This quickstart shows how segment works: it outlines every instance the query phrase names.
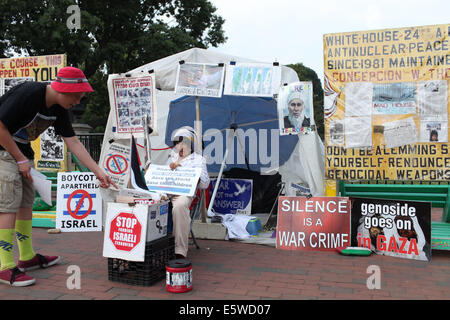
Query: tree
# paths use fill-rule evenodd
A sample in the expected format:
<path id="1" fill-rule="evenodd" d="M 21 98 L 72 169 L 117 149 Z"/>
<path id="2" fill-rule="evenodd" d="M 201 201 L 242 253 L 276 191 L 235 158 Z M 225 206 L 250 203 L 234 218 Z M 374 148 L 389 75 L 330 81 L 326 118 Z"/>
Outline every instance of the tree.
<path id="1" fill-rule="evenodd" d="M 115 0 L 100 1 L 96 0 L 81 0 L 75 1 L 80 10 L 80 29 L 68 30 L 67 21 L 71 14 L 67 12 L 68 7 L 75 4 L 73 0 L 0 0 L 0 57 L 7 57 L 15 53 L 22 53 L 29 56 L 67 53 L 67 64 L 81 68 L 92 84 L 95 91 L 88 100 L 83 118 L 98 131 L 104 129 L 109 112 L 109 103 L 106 86 L 107 74 L 125 72 L 144 64 L 193 47 L 207 48 L 211 46 L 216 47 L 227 40 L 222 28 L 225 19 L 215 14 L 216 8 L 207 0 L 131 0 L 126 2 Z"/>
<path id="2" fill-rule="evenodd" d="M 313 96 L 314 118 L 316 127 L 320 137 L 324 140 L 324 115 L 323 102 L 324 104 L 323 95 L 323 91 L 321 83 L 315 71 L 305 66 L 301 63 L 287 65 L 296 71 L 300 81 L 311 81 L 313 85 Z"/>

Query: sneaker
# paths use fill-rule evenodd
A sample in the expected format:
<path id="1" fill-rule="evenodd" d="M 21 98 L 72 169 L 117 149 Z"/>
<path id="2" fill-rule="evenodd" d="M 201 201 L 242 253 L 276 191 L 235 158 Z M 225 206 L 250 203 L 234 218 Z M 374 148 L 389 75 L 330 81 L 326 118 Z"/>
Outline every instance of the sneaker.
<path id="1" fill-rule="evenodd" d="M 33 284 L 35 283 L 35 279 L 22 272 L 17 266 L 13 268 L 0 271 L 0 282 L 3 283 L 10 284 L 11 286 L 18 287 L 28 286 Z"/>
<path id="2" fill-rule="evenodd" d="M 46 268 L 56 264 L 61 260 L 61 256 L 45 256 L 38 254 L 36 254 L 34 258 L 30 259 L 31 260 L 23 261 L 19 260 L 18 262 L 18 266 L 19 270 L 23 272 L 40 268 Z"/>

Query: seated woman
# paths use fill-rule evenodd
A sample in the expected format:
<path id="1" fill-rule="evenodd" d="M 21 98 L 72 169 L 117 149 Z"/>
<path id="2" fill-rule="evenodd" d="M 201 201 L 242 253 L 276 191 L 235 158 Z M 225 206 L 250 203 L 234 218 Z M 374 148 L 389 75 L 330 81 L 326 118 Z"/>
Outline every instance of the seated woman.
<path id="1" fill-rule="evenodd" d="M 201 150 L 194 152 L 192 151 L 197 151 L 195 147 L 198 140 L 197 135 L 192 127 L 187 126 L 179 128 L 175 131 L 172 139 L 174 146 L 167 163 L 173 171 L 179 166 L 192 168 L 197 167 L 203 168 L 202 170 L 197 188 L 202 189 L 206 189 L 209 185 L 210 180 L 208 174 L 206 164 L 206 159 L 200 154 Z M 179 195 L 170 195 L 170 199 L 172 203 L 173 232 L 175 239 L 175 252 L 176 258 L 186 258 L 187 256 L 191 217 L 190 219 L 190 206 L 194 197 Z"/>

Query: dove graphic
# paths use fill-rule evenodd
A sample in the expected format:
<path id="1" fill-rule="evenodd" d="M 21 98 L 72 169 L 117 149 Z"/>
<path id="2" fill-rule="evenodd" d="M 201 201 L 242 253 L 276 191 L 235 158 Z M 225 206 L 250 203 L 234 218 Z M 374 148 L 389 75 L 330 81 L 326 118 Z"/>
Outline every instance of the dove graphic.
<path id="1" fill-rule="evenodd" d="M 245 185 L 241 186 L 235 182 L 235 185 L 238 190 L 238 192 L 234 192 L 234 195 L 237 196 L 240 194 L 245 192 L 246 188 L 246 186 Z"/>

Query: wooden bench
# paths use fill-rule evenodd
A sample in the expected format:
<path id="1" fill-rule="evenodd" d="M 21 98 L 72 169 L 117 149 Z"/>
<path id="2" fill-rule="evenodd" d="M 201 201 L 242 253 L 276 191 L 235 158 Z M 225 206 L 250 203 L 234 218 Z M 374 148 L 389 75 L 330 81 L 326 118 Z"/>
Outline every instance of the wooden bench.
<path id="1" fill-rule="evenodd" d="M 431 245 L 432 249 L 443 250 L 450 250 L 450 184 L 433 185 L 429 184 L 365 184 L 349 183 L 345 181 L 339 181 L 339 189 L 340 195 L 344 197 L 354 197 L 386 199 L 420 201 L 431 202 L 432 208 L 444 208 L 440 222 L 434 221 L 431 222 Z"/>

